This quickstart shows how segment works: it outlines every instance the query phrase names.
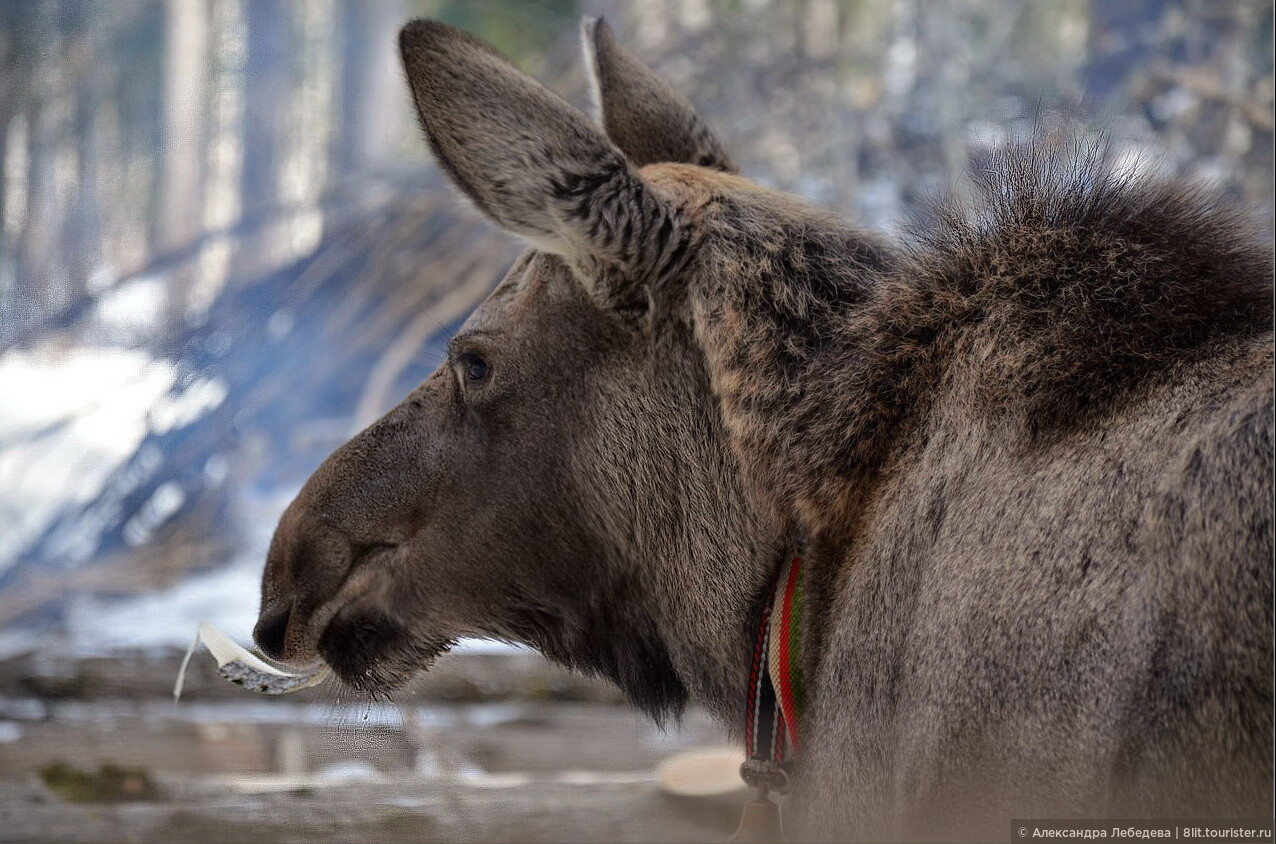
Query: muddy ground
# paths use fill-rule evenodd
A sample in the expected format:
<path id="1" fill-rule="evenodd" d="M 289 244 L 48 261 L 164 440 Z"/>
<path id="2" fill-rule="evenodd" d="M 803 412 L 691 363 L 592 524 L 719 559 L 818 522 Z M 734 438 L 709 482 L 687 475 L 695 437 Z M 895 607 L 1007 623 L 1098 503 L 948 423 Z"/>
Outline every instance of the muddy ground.
<path id="1" fill-rule="evenodd" d="M 22 656 L 0 661 L 0 842 L 418 842 L 721 841 L 731 832 L 744 794 L 710 801 L 675 798 L 659 789 L 656 768 L 681 750 L 727 744 L 725 735 L 699 710 L 663 731 L 625 705 L 609 687 L 559 671 L 531 653 L 446 656 L 415 688 L 393 703 L 349 699 L 324 686 L 284 698 L 255 697 L 217 679 L 209 659 L 196 660 L 181 703 L 174 705 L 170 691 L 181 654 L 168 653 L 85 659 Z"/>

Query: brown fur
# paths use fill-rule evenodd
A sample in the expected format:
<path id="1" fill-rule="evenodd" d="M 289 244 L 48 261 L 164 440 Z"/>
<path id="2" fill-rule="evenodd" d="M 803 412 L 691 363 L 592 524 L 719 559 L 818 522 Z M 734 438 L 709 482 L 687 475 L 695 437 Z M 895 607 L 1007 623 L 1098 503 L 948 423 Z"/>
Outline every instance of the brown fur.
<path id="1" fill-rule="evenodd" d="M 397 408 L 330 457 L 280 521 L 265 575 L 258 638 L 267 651 L 300 660 L 319 652 L 349 685 L 379 693 L 403 683 L 461 635 L 486 635 L 531 644 L 558 661 L 611 678 L 658 720 L 694 699 L 738 730 L 759 609 L 782 552 L 797 543 L 811 572 L 805 664 L 810 686 L 792 813 L 803 839 L 1005 839 L 1010 817 L 1266 815 L 1272 800 L 1272 342 L 1270 253 L 1242 219 L 1193 187 L 1117 176 L 1097 152 L 1041 142 L 995 161 L 974 209 L 940 207 L 935 224 L 896 244 L 731 174 L 730 158 L 685 101 L 628 56 L 600 24 L 585 27 L 606 134 L 473 38 L 441 24 L 415 21 L 402 34 L 404 61 L 429 141 L 459 188 L 496 221 L 536 244 L 454 339 L 447 363 Z"/>

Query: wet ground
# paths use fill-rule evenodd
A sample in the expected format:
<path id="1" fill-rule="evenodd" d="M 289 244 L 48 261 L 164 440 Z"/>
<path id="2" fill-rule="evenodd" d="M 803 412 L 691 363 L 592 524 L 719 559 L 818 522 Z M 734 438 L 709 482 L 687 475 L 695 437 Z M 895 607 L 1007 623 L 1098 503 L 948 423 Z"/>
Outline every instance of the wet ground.
<path id="1" fill-rule="evenodd" d="M 742 795 L 708 802 L 675 798 L 659 789 L 656 767 L 678 751 L 726 744 L 725 735 L 700 711 L 690 711 L 680 725 L 661 730 L 621 702 L 610 688 L 557 670 L 533 654 L 476 654 L 448 657 L 396 704 L 345 699 L 323 687 L 284 698 L 258 698 L 216 679 L 208 659 L 196 663 L 180 705 L 170 694 L 180 654 L 83 659 L 26 656 L 0 661 L 0 841 L 274 842 L 595 841 L 721 841 L 731 831 Z"/>

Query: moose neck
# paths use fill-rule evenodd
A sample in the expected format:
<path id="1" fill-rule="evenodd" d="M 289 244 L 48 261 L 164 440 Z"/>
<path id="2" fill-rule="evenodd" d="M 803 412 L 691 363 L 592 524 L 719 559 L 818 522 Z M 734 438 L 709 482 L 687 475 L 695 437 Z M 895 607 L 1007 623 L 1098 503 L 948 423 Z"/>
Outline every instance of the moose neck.
<path id="1" fill-rule="evenodd" d="M 784 557 L 796 547 L 811 555 L 802 653 L 797 655 L 811 671 L 821 652 L 828 593 L 821 582 L 831 583 L 844 556 L 837 550 L 853 539 L 859 514 L 868 513 L 877 485 L 916 427 L 930 375 L 928 339 L 908 336 L 894 304 L 898 293 L 904 303 L 911 294 L 891 281 L 897 258 L 881 239 L 830 218 L 797 213 L 790 219 L 720 201 L 705 225 L 720 226 L 706 242 L 718 245 L 705 250 L 686 289 L 695 340 L 707 363 L 710 393 L 716 398 L 727 437 L 758 519 L 772 528 L 757 545 L 749 572 L 727 576 L 719 582 L 748 584 L 722 601 L 740 614 L 710 630 L 691 631 L 691 636 L 729 635 L 716 649 L 731 658 L 698 669 L 705 683 L 701 698 L 730 725 L 742 729 L 745 694 L 763 602 Z M 829 401 L 829 384 L 837 383 L 838 401 Z"/>
<path id="2" fill-rule="evenodd" d="M 627 527 L 629 568 L 640 573 L 651 618 L 669 656 L 669 661 L 690 697 L 733 731 L 743 731 L 743 713 L 757 628 L 765 598 L 793 539 L 784 523 L 769 517 L 745 481 L 706 368 L 689 324 L 665 325 L 659 331 L 665 343 L 652 362 L 657 392 L 669 396 L 686 391 L 674 404 L 698 409 L 694 423 L 674 427 L 662 451 L 678 459 L 662 458 L 644 500 Z"/>
<path id="3" fill-rule="evenodd" d="M 656 603 L 658 624 L 673 667 L 693 701 L 702 706 L 733 732 L 742 732 L 744 710 L 757 631 L 763 608 L 786 547 L 763 532 L 749 536 L 742 533 L 720 537 L 717 543 L 697 543 L 699 551 L 708 552 L 702 560 L 687 560 L 688 574 L 682 583 L 651 584 L 662 592 Z"/>
<path id="4" fill-rule="evenodd" d="M 653 441 L 646 422 L 656 413 L 649 404 L 610 405 L 601 424 L 603 447 L 581 460 L 601 473 L 588 485 L 619 493 L 607 518 L 613 579 L 577 605 L 591 608 L 573 622 L 571 642 L 544 649 L 551 657 L 611 678 L 637 705 L 659 719 L 692 698 L 734 730 L 742 730 L 752 653 L 763 604 L 786 552 L 798 537 L 825 547 L 832 542 L 825 515 L 862 512 L 863 498 L 893 445 L 888 439 L 908 410 L 883 398 L 887 386 L 871 370 L 882 331 L 866 309 L 894 259 L 879 240 L 829 219 L 795 216 L 791 221 L 747 212 L 721 220 L 722 231 L 705 240 L 720 245 L 703 251 L 685 289 L 690 319 L 661 327 L 655 356 L 640 384 L 609 383 L 611 395 L 664 396 L 672 406 L 701 408 L 698 420 L 669 425 L 665 440 Z M 829 405 L 823 385 L 831 361 L 865 361 L 865 371 L 839 380 L 850 400 Z M 634 472 L 610 450 L 617 443 L 646 443 L 658 457 Z M 809 631 L 810 653 L 819 652 L 818 631 Z M 732 207 L 719 202 L 717 212 L 728 216 Z M 833 442 L 832 431 L 848 435 Z M 849 395 L 856 384 L 864 395 Z"/>
<path id="5" fill-rule="evenodd" d="M 864 378 L 863 406 L 878 414 L 851 419 L 863 435 L 854 453 L 840 445 L 824 454 L 810 426 L 827 423 L 833 431 L 846 420 L 823 418 L 847 410 L 824 406 L 825 392 L 806 379 L 820 379 L 824 358 L 857 358 L 844 344 L 873 346 L 881 333 L 858 317 L 894 259 L 878 240 L 830 220 L 795 219 L 787 226 L 768 218 L 744 216 L 722 222 L 737 239 L 722 257 L 708 251 L 688 281 L 689 324 L 662 329 L 670 348 L 695 348 L 706 369 L 689 387 L 704 402 L 705 417 L 693 430 L 719 432 L 708 441 L 666 443 L 668 454 L 697 456 L 671 467 L 666 478 L 626 478 L 623 486 L 651 482 L 638 496 L 642 505 L 627 509 L 616 546 L 628 558 L 613 569 L 639 573 L 618 591 L 636 594 L 623 639 L 611 638 L 617 651 L 603 667 L 641 707 L 657 715 L 663 696 L 681 691 L 735 731 L 743 730 L 744 708 L 760 612 L 780 565 L 799 537 L 826 546 L 831 540 L 823 514 L 863 511 L 845 501 L 863 498 L 891 446 L 882 435 L 908 412 L 868 393 L 880 388 L 873 377 Z M 688 384 L 688 367 L 674 357 L 651 368 L 672 373 L 655 391 L 662 394 Z M 809 631 L 810 654 L 819 651 L 818 631 Z M 621 669 L 644 665 L 643 678 Z"/>
<path id="6" fill-rule="evenodd" d="M 696 339 L 707 361 L 713 390 L 748 484 L 771 519 L 819 544 L 848 540 L 880 474 L 917 418 L 912 398 L 921 382 L 915 352 L 929 341 L 899 335 L 905 321 L 892 305 L 896 257 L 881 238 L 795 204 L 748 205 L 719 201 L 703 224 L 712 230 L 688 289 Z M 829 401 L 829 388 L 836 383 L 837 401 Z"/>
<path id="7" fill-rule="evenodd" d="M 609 395 L 598 407 L 576 463 L 590 474 L 583 480 L 585 488 L 608 491 L 590 502 L 595 509 L 578 519 L 600 527 L 579 565 L 597 574 L 586 582 L 574 577 L 564 588 L 576 591 L 560 605 L 571 608 L 543 625 L 554 635 L 535 643 L 551 658 L 603 676 L 618 684 L 635 704 L 658 720 L 677 713 L 689 699 L 704 707 L 731 728 L 740 728 L 753 644 L 761 605 L 778 568 L 786 538 L 781 526 L 764 516 L 743 480 L 689 324 L 662 326 L 655 343 L 643 342 L 616 369 L 598 369 L 599 387 L 588 392 Z"/>

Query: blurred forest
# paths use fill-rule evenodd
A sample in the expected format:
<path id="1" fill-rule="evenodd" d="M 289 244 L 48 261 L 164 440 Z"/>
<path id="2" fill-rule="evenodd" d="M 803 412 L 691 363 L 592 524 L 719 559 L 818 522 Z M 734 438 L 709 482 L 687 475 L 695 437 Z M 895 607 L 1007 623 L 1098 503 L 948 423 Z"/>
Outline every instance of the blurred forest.
<path id="1" fill-rule="evenodd" d="M 1157 169 L 1211 182 L 1272 223 L 1273 16 L 1271 3 L 1215 0 L 641 0 L 496 2 L 489 0 L 0 0 L 0 652 L 19 650 L 31 632 L 133 646 L 181 641 L 212 604 L 235 607 L 234 628 L 255 610 L 255 580 L 273 522 L 292 493 L 327 453 L 393 404 L 436 365 L 448 334 L 493 285 L 518 249 L 445 189 L 418 135 L 394 50 L 395 31 L 409 16 L 429 15 L 472 29 L 583 108 L 587 104 L 576 34 L 581 13 L 604 14 L 634 51 L 690 96 L 724 136 L 748 175 L 882 228 L 897 231 L 924 200 L 957 189 L 969 160 L 1029 132 L 1042 116 L 1065 115 L 1110 134 L 1129 167 Z M 145 605 L 145 620 L 120 633 L 118 606 L 136 616 Z M 179 588 L 194 577 L 206 587 L 194 598 Z"/>

